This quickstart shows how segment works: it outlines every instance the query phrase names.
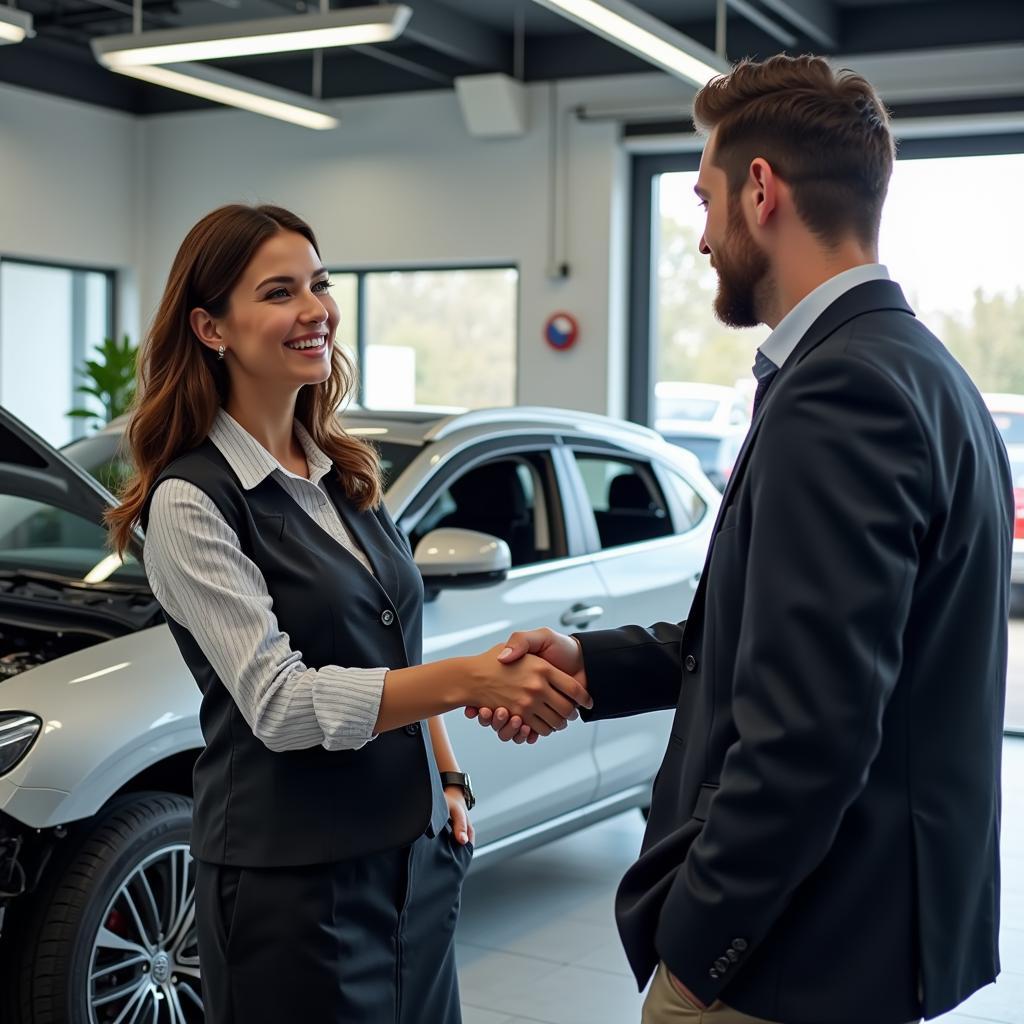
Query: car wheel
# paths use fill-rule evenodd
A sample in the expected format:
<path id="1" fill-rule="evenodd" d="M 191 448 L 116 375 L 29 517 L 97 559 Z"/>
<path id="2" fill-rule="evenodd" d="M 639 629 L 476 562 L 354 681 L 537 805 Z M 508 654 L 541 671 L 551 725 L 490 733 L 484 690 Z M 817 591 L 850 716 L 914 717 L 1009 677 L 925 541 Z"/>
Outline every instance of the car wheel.
<path id="1" fill-rule="evenodd" d="M 58 866 L 46 892 L 39 893 L 23 936 L 21 965 L 15 977 L 21 1024 L 124 1024 L 197 1024 L 203 1020 L 194 902 L 195 869 L 189 850 L 192 800 L 173 794 L 132 794 L 117 800 L 100 813 Z"/>

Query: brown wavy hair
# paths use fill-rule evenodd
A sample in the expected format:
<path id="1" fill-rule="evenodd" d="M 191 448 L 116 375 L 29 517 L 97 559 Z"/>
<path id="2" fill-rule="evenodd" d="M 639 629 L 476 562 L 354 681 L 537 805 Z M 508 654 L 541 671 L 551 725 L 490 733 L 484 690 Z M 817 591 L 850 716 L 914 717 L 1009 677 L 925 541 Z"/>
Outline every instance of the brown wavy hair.
<path id="1" fill-rule="evenodd" d="M 140 349 L 136 400 L 127 430 L 127 450 L 136 470 L 121 490 L 119 505 L 108 510 L 105 517 L 113 549 L 123 555 L 157 478 L 174 459 L 204 442 L 228 394 L 229 380 L 224 364 L 195 335 L 190 325 L 190 311 L 200 307 L 216 318 L 225 314 L 232 290 L 262 242 L 282 231 L 294 231 L 307 239 L 319 256 L 319 247 L 312 229 L 295 214 L 276 206 L 231 204 L 208 213 L 190 230 L 175 256 L 159 308 Z M 330 376 L 321 384 L 300 389 L 295 414 L 319 447 L 333 460 L 346 495 L 362 510 L 378 506 L 382 496 L 380 462 L 374 447 L 344 433 L 335 413 L 352 391 L 356 380 L 353 365 L 339 345 L 332 347 Z"/>
<path id="2" fill-rule="evenodd" d="M 834 71 L 824 58 L 808 55 L 793 57 L 778 55 L 763 61 L 741 60 L 729 74 L 713 79 L 696 94 L 693 107 L 695 125 L 706 135 L 717 129 L 713 162 L 726 172 L 731 193 L 735 195 L 746 181 L 751 161 L 759 156 L 768 161 L 776 175 L 789 185 L 797 212 L 810 229 L 829 245 L 852 233 L 864 244 L 875 244 L 895 156 L 889 113 L 868 80 L 849 70 Z"/>

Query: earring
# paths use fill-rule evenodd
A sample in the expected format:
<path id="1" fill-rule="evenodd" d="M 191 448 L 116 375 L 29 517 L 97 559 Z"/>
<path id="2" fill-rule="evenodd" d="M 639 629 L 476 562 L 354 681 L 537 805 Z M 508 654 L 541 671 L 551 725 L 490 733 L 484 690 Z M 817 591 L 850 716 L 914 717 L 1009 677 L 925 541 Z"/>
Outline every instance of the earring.
<path id="1" fill-rule="evenodd" d="M 217 351 L 217 356 L 218 360 L 223 360 L 225 355 L 226 350 L 224 345 L 220 345 Z"/>

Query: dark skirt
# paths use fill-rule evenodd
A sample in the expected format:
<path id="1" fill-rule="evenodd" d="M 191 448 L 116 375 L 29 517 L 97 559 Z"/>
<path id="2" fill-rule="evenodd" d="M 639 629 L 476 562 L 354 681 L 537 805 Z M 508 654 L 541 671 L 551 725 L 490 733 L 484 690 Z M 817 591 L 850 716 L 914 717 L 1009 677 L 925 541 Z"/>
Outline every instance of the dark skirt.
<path id="1" fill-rule="evenodd" d="M 463 880 L 472 851 L 457 844 L 447 826 L 437 838 L 422 837 L 410 846 L 335 863 L 294 868 L 242 869 L 200 862 L 196 864 L 196 910 L 206 1024 L 280 1024 L 293 1021 L 318 1024 L 462 1024 L 453 944 Z"/>

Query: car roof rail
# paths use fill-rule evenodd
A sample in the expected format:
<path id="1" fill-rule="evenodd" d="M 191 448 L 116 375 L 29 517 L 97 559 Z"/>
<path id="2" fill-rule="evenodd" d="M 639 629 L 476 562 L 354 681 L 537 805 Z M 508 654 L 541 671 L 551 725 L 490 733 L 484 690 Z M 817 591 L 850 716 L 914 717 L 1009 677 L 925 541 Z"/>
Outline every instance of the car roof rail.
<path id="1" fill-rule="evenodd" d="M 549 407 L 518 406 L 514 407 L 480 409 L 446 417 L 434 424 L 424 435 L 424 441 L 436 441 L 462 430 L 480 426 L 504 423 L 511 425 L 544 424 L 557 428 L 568 429 L 578 426 L 592 430 L 600 429 L 630 434 L 648 439 L 661 439 L 660 435 L 651 428 L 628 421 L 620 420 L 594 413 Z"/>

